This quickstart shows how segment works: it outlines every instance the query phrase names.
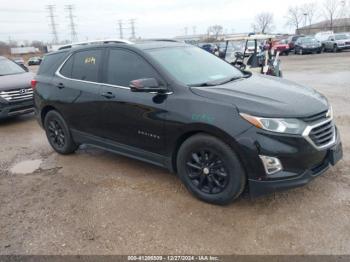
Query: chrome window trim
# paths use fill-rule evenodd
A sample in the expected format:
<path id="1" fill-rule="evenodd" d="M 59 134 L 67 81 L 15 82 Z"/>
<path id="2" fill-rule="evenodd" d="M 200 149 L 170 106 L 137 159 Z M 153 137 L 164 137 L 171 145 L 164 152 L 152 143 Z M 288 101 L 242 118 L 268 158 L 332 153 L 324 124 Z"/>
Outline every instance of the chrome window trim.
<path id="1" fill-rule="evenodd" d="M 57 76 L 67 80 L 71 80 L 79 82 L 86 83 L 94 84 L 107 86 L 130 90 L 130 87 L 127 87 L 115 85 L 103 83 L 101 83 L 90 81 L 76 79 L 67 77 L 61 74 L 60 72 L 62 68 L 68 60 L 74 53 L 71 53 L 63 62 L 56 71 L 55 74 Z"/>
<path id="2" fill-rule="evenodd" d="M 332 123 L 333 125 L 332 129 L 333 135 L 333 136 L 332 140 L 328 143 L 324 145 L 320 146 L 317 146 L 312 140 L 309 135 L 310 135 L 310 132 L 315 128 L 321 126 L 330 122 L 333 122 L 333 117 L 332 117 L 328 119 L 312 125 L 308 125 L 305 129 L 302 135 L 310 144 L 318 150 L 320 151 L 324 149 L 328 148 L 332 146 L 336 143 L 336 128 L 334 123 Z"/>
<path id="3" fill-rule="evenodd" d="M 68 60 L 74 53 L 71 53 L 62 63 L 56 71 L 55 74 L 57 76 L 64 79 L 69 80 L 85 83 L 100 85 L 112 87 L 114 87 L 126 90 L 131 90 L 131 88 L 129 87 L 122 86 L 110 84 L 104 83 L 95 82 L 91 81 L 81 80 L 67 77 L 61 74 L 60 72 L 62 68 Z M 165 95 L 169 95 L 173 94 L 173 91 L 170 91 L 166 93 L 162 93 Z M 157 94 L 156 92 L 152 92 L 152 94 Z"/>

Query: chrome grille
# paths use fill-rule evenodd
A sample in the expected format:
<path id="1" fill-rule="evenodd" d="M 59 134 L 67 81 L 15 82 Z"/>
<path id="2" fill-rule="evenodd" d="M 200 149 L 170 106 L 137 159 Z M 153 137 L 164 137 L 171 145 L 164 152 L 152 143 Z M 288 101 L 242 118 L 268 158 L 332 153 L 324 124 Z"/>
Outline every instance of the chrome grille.
<path id="1" fill-rule="evenodd" d="M 5 91 L 0 91 L 0 97 L 4 99 L 9 102 L 14 102 L 26 100 L 29 100 L 33 98 L 33 89 L 31 88 L 22 88 L 24 89 L 20 89 Z"/>
<path id="2" fill-rule="evenodd" d="M 327 146 L 332 144 L 335 140 L 335 126 L 332 120 L 325 122 L 313 127 L 310 131 L 309 136 L 310 140 L 317 146 L 315 147 L 322 148 L 327 147 Z"/>

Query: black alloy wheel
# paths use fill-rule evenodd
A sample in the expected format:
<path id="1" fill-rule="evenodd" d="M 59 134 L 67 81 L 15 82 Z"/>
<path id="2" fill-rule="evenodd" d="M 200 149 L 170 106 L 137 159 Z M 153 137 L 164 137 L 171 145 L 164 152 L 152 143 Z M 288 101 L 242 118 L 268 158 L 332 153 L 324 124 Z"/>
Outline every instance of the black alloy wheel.
<path id="1" fill-rule="evenodd" d="M 227 186 L 230 178 L 228 174 L 227 169 L 223 160 L 216 154 L 209 149 L 204 148 L 197 151 L 197 150 L 191 153 L 186 163 L 187 167 L 187 173 L 192 183 L 196 187 L 201 191 L 207 194 L 216 194 L 222 192 Z"/>
<path id="2" fill-rule="evenodd" d="M 61 154 L 70 154 L 76 151 L 78 145 L 74 141 L 72 137 L 69 129 L 65 121 L 61 115 L 56 111 L 52 110 L 47 113 L 44 120 L 44 126 L 48 140 L 53 149 L 57 152 Z"/>
<path id="3" fill-rule="evenodd" d="M 55 147 L 60 148 L 64 147 L 65 143 L 66 143 L 65 136 L 65 135 L 62 128 L 59 123 L 55 120 L 51 120 L 50 122 L 49 120 L 48 127 L 49 139 L 51 143 L 55 145 Z"/>
<path id="4" fill-rule="evenodd" d="M 177 171 L 178 175 L 188 190 L 195 196 L 201 200 L 210 203 L 222 205 L 228 204 L 240 196 L 244 189 L 247 181 L 246 175 L 242 165 L 238 157 L 232 148 L 227 144 L 218 138 L 208 134 L 203 133 L 199 133 L 192 136 L 183 142 L 178 152 L 176 161 L 177 165 Z"/>

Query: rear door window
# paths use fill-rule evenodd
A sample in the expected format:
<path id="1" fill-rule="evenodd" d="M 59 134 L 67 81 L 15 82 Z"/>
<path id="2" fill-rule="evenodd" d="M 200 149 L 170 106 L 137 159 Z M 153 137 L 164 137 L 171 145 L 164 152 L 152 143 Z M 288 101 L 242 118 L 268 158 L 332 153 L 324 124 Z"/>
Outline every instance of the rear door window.
<path id="1" fill-rule="evenodd" d="M 62 72 L 68 75 L 71 75 L 71 78 L 79 80 L 94 82 L 98 82 L 99 71 L 101 63 L 103 51 L 102 49 L 96 49 L 92 50 L 81 51 L 76 53 L 69 59 L 62 69 Z M 70 63 L 73 63 L 70 71 Z M 68 61 L 71 59 L 73 61 Z"/>
<path id="2" fill-rule="evenodd" d="M 135 53 L 128 51 L 120 49 L 111 49 L 109 55 L 107 63 L 107 72 L 105 82 L 108 84 L 110 84 L 127 87 L 129 86 L 130 81 L 139 79 L 148 78 L 153 78 L 158 79 L 157 74 L 155 71 L 142 57 Z"/>

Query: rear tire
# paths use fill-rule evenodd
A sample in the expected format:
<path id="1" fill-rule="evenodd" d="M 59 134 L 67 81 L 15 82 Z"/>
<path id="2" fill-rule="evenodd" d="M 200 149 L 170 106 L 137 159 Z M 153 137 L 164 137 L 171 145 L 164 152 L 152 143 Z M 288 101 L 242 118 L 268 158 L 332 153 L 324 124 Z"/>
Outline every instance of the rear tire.
<path id="1" fill-rule="evenodd" d="M 199 134 L 191 137 L 182 144 L 177 155 L 177 165 L 178 175 L 189 191 L 195 196 L 201 200 L 213 204 L 224 205 L 229 203 L 241 195 L 245 187 L 246 181 L 246 176 L 242 166 L 235 152 L 226 144 L 220 140 L 212 136 L 205 134 Z"/>
<path id="2" fill-rule="evenodd" d="M 45 117 L 44 124 L 44 128 L 49 142 L 53 149 L 60 154 L 64 154 L 64 155 L 73 153 L 77 150 L 78 146 L 74 141 L 72 137 L 68 127 L 65 121 L 61 115 L 57 111 L 51 110 L 53 111 L 49 111 Z"/>

